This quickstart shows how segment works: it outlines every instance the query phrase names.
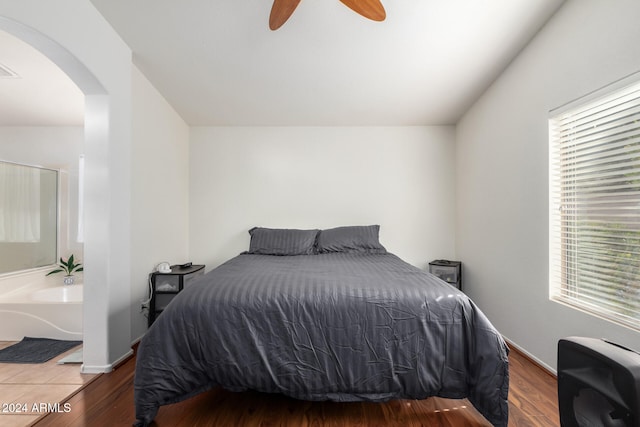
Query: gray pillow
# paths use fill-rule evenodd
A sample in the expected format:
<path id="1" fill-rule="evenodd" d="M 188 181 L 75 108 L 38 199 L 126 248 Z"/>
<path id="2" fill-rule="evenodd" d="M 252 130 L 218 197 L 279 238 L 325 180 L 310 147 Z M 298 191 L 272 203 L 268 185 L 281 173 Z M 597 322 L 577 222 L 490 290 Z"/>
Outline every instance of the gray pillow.
<path id="1" fill-rule="evenodd" d="M 284 256 L 291 255 L 307 255 L 314 254 L 314 247 L 319 230 L 275 229 L 255 227 L 248 231 L 251 237 L 250 242 L 249 254 L 276 255 Z"/>
<path id="2" fill-rule="evenodd" d="M 378 253 L 387 253 L 386 249 L 379 243 L 379 225 L 372 225 L 368 226 L 351 226 L 339 227 L 320 231 L 317 238 L 317 251 L 320 253 L 337 252 L 355 252 Z"/>

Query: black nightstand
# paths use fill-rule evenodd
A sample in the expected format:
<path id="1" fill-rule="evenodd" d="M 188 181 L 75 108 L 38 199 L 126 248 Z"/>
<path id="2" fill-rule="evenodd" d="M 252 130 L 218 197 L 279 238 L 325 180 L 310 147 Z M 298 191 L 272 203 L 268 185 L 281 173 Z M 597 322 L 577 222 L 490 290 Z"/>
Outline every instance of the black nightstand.
<path id="1" fill-rule="evenodd" d="M 180 292 L 194 279 L 204 274 L 205 265 L 192 265 L 184 268 L 179 265 L 171 265 L 171 272 L 167 273 L 154 272 L 150 274 L 151 288 L 152 293 L 149 307 L 148 326 L 150 326 L 176 295 Z"/>
<path id="2" fill-rule="evenodd" d="M 448 283 L 456 287 L 460 290 L 462 290 L 462 263 L 459 261 L 439 260 L 435 260 L 429 263 L 429 272 L 433 274 Z"/>

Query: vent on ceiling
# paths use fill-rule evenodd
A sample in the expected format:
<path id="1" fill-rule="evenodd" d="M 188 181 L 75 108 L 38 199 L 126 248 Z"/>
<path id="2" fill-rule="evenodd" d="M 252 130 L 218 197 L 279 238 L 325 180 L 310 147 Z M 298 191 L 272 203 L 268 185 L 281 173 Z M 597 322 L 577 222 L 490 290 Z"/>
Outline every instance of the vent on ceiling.
<path id="1" fill-rule="evenodd" d="M 18 74 L 17 74 L 9 68 L 2 64 L 0 64 L 0 78 L 19 78 Z"/>

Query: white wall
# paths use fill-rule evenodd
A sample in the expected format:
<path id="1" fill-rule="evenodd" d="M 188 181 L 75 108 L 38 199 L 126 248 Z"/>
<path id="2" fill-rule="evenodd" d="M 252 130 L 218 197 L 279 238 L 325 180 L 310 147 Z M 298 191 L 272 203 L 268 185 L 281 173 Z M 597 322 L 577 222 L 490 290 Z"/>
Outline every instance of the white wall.
<path id="1" fill-rule="evenodd" d="M 131 269 L 130 235 L 131 66 L 131 51 L 89 1 L 83 0 L 59 0 L 55 2 L 0 0 L 0 27 L 32 45 L 53 60 L 78 86 L 85 95 L 85 152 L 86 156 L 85 193 L 85 224 L 84 353 L 83 372 L 102 372 L 110 370 L 118 360 L 130 353 Z"/>
<path id="2" fill-rule="evenodd" d="M 58 63 L 89 95 L 87 111 L 87 131 L 79 128 L 64 133 L 59 129 L 36 128 L 24 129 L 10 128 L 0 129 L 0 152 L 15 161 L 34 162 L 34 153 L 39 163 L 55 164 L 63 157 L 78 153 L 68 145 L 88 141 L 87 172 L 90 176 L 87 191 L 89 197 L 88 218 L 89 259 L 85 262 L 85 355 L 84 371 L 105 371 L 130 351 L 130 343 L 145 333 L 147 321 L 140 311 L 141 301 L 147 298 L 147 275 L 156 263 L 167 260 L 179 262 L 188 259 L 188 127 L 184 122 L 132 64 L 130 51 L 92 6 L 72 0 L 55 5 L 55 12 L 47 12 L 32 1 L 18 5 L 0 1 L 0 17 L 9 16 L 19 23 L 5 22 L 3 28 L 20 36 L 26 33 L 28 41 L 47 55 L 54 54 Z M 67 50 L 74 59 L 90 67 L 101 80 L 94 85 L 85 83 L 86 76 L 75 69 L 57 49 Z M 21 21 L 47 34 L 47 37 L 30 37 L 30 28 L 21 26 Z M 43 18 L 46 14 L 66 16 L 57 23 Z M 33 140 L 49 142 L 36 147 Z M 19 143 L 11 144 L 18 136 Z"/>
<path id="3" fill-rule="evenodd" d="M 132 81 L 133 101 L 133 127 L 131 205 L 131 251 L 134 261 L 131 267 L 132 271 L 131 304 L 132 331 L 131 335 L 134 340 L 143 335 L 147 328 L 147 319 L 141 312 L 141 301 L 148 299 L 148 275 L 158 262 L 184 263 L 188 258 L 189 219 L 188 214 L 189 144 L 189 128 L 181 118 L 135 66 Z"/>
<path id="4" fill-rule="evenodd" d="M 557 340 L 570 335 L 605 337 L 640 350 L 640 334 L 550 301 L 548 297 L 548 111 L 640 69 L 640 3 L 636 0 L 619 0 L 614 3 L 600 0 L 568 0 L 540 33 L 467 113 L 457 126 L 457 254 L 465 264 L 465 287 L 469 294 L 505 336 L 550 367 L 555 369 Z"/>
<path id="5" fill-rule="evenodd" d="M 78 163 L 78 156 L 83 152 L 84 138 L 84 131 L 82 127 L 66 126 L 36 126 L 30 127 L 13 126 L 11 127 L 0 127 L 0 159 L 20 163 L 36 165 L 53 168 L 73 169 L 77 171 Z"/>
<path id="6" fill-rule="evenodd" d="M 207 263 L 207 271 L 248 248 L 249 240 L 248 230 L 254 226 L 281 228 L 327 228 L 343 225 L 381 224 L 381 243 L 390 251 L 422 269 L 434 258 L 450 258 L 454 257 L 455 187 L 454 160 L 455 155 L 454 132 L 452 127 L 196 127 L 191 129 L 190 157 L 190 252 L 193 263 Z"/>

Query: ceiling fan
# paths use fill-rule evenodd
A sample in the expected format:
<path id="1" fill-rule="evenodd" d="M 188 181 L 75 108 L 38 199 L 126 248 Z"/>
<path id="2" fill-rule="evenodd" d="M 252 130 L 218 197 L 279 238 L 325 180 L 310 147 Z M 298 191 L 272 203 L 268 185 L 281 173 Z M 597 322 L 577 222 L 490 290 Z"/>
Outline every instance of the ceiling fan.
<path id="1" fill-rule="evenodd" d="M 344 4 L 359 14 L 369 19 L 376 21 L 383 21 L 386 17 L 386 12 L 380 0 L 339 0 Z M 293 13 L 301 0 L 274 0 L 270 15 L 269 26 L 271 30 L 276 30 L 282 26 L 289 18 Z"/>

